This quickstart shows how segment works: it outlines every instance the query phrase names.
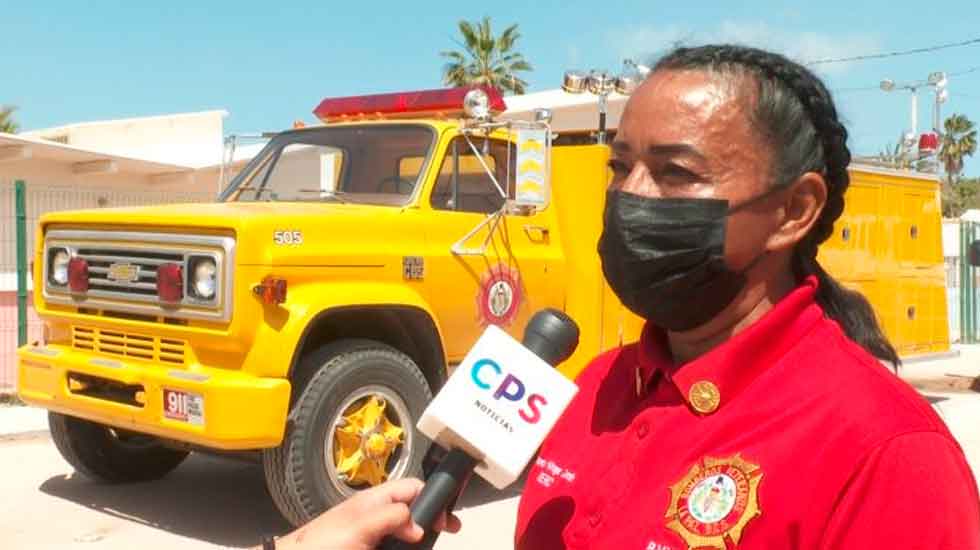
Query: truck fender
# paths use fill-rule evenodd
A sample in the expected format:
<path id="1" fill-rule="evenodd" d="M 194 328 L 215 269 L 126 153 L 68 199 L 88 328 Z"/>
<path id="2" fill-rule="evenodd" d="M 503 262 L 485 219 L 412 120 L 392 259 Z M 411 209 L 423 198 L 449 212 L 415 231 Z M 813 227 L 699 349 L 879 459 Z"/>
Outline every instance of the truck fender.
<path id="1" fill-rule="evenodd" d="M 293 308 L 288 323 L 292 327 L 282 332 L 293 336 L 283 344 L 284 350 L 291 350 L 287 377 L 295 383 L 296 369 L 304 354 L 322 345 L 324 331 L 335 332 L 336 338 L 370 338 L 382 341 L 409 355 L 421 368 L 434 394 L 446 379 L 446 363 L 441 328 L 431 306 L 413 289 L 404 285 L 353 282 L 337 284 L 304 285 L 295 293 L 290 289 L 289 302 L 303 304 L 301 312 Z M 370 327 L 359 326 L 364 324 L 365 319 L 370 319 Z"/>

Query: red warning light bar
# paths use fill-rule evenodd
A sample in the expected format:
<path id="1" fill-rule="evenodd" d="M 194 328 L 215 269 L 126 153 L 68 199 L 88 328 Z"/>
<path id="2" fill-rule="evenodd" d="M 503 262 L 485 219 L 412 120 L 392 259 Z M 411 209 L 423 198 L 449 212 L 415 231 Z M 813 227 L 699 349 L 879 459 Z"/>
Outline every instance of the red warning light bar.
<path id="1" fill-rule="evenodd" d="M 324 99 L 313 112 L 322 122 L 333 122 L 349 119 L 372 118 L 418 118 L 430 116 L 461 116 L 463 112 L 463 101 L 466 93 L 475 88 L 479 88 L 487 93 L 491 113 L 500 113 L 507 109 L 502 94 L 495 88 L 483 86 L 465 87 L 343 97 Z"/>

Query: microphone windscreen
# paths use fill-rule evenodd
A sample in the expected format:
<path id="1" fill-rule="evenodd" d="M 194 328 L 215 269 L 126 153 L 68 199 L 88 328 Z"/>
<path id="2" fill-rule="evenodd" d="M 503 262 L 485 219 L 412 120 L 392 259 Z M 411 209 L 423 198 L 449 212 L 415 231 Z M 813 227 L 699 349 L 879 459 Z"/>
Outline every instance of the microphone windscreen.
<path id="1" fill-rule="evenodd" d="M 522 344 L 549 364 L 555 366 L 568 359 L 576 349 L 579 341 L 579 328 L 573 319 L 560 310 L 549 308 L 538 311 L 530 320 L 526 327 Z"/>

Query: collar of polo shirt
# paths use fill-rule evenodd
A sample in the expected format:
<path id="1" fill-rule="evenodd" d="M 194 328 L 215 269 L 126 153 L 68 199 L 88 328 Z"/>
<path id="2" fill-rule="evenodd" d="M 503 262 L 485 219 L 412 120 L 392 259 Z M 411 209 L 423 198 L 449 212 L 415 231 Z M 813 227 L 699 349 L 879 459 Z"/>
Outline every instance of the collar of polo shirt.
<path id="1" fill-rule="evenodd" d="M 813 304 L 818 284 L 815 277 L 810 276 L 798 287 L 777 304 L 759 320 L 727 341 L 694 360 L 679 366 L 674 363 L 669 348 L 665 331 L 649 323 L 643 329 L 640 340 L 637 371 L 638 388 L 647 388 L 658 371 L 670 383 L 674 384 L 685 401 L 697 414 L 712 414 L 737 397 L 740 392 L 785 354 L 811 329 L 823 314 L 820 308 L 807 308 Z"/>

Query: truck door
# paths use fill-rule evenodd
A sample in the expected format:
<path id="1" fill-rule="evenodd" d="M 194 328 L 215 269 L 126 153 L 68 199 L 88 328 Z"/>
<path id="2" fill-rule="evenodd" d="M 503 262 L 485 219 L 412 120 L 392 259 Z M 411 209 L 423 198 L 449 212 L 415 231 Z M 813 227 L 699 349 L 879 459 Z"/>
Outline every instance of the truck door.
<path id="1" fill-rule="evenodd" d="M 563 292 L 555 272 L 560 263 L 558 246 L 552 243 L 552 218 L 547 209 L 528 215 L 496 215 L 506 203 L 486 169 L 493 173 L 498 183 L 506 189 L 509 162 L 513 173 L 513 151 L 506 141 L 479 137 L 465 138 L 459 135 L 450 142 L 443 157 L 441 168 L 424 208 L 431 209 L 426 228 L 426 297 L 436 310 L 444 335 L 447 357 L 450 362 L 461 360 L 488 323 L 498 325 L 520 340 L 529 316 L 542 307 L 562 307 Z M 453 253 L 454 246 L 468 249 L 466 254 Z"/>

